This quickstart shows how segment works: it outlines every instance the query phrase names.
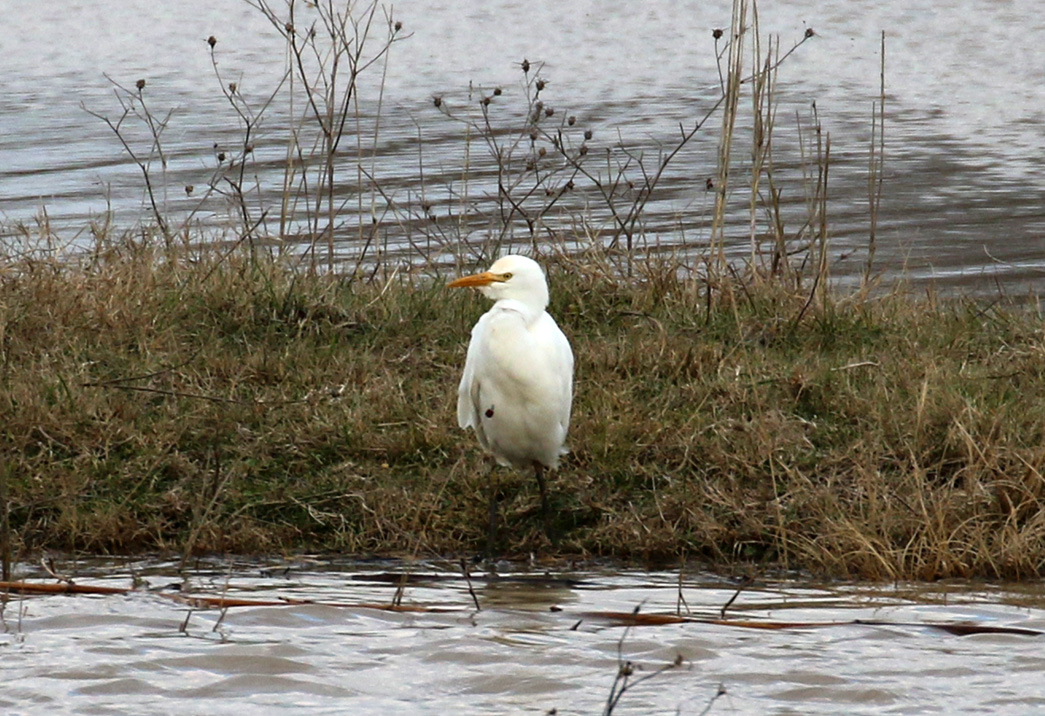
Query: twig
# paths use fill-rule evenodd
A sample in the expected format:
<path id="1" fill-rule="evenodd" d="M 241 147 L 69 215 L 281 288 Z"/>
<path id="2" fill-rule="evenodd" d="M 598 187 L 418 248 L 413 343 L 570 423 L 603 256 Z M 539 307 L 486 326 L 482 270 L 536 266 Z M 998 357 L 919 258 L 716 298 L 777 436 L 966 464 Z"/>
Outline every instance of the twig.
<path id="1" fill-rule="evenodd" d="M 182 362 L 148 373 L 131 376 L 118 377 L 104 381 L 99 381 L 86 383 L 82 383 L 80 387 L 106 387 L 118 385 L 123 383 L 157 377 L 177 370 L 190 364 L 199 356 L 203 349 L 201 347 L 194 352 L 189 358 Z"/>
<path id="2" fill-rule="evenodd" d="M 654 671 L 634 680 L 629 683 L 636 670 L 635 663 L 623 659 L 623 645 L 631 627 L 630 623 L 625 629 L 617 645 L 618 659 L 618 670 L 610 691 L 602 716 L 610 716 L 626 691 L 667 671 L 681 666 L 684 660 L 680 652 L 673 662 L 663 665 Z M 634 608 L 632 614 L 637 616 L 641 608 L 641 603 Z"/>
<path id="3" fill-rule="evenodd" d="M 213 457 L 214 465 L 213 493 L 207 505 L 195 517 L 191 532 L 182 549 L 183 554 L 178 567 L 178 572 L 183 574 L 187 562 L 191 555 L 199 535 L 212 511 L 216 506 L 232 473 L 228 471 L 222 472 L 221 467 L 221 459 L 219 446 L 215 444 Z"/>
<path id="4" fill-rule="evenodd" d="M 41 564 L 44 570 L 53 578 L 58 581 L 73 586 L 74 582 L 71 577 L 65 575 L 61 575 L 56 572 L 53 558 L 43 557 L 41 559 Z"/>
<path id="5" fill-rule="evenodd" d="M 745 589 L 752 584 L 754 580 L 749 576 L 745 576 L 734 593 L 726 603 L 722 607 L 720 611 L 720 616 L 724 619 L 727 611 L 732 605 L 742 592 Z"/>
<path id="6" fill-rule="evenodd" d="M 81 387 L 100 387 L 133 392 L 140 392 L 156 394 L 172 397 L 198 399 L 227 404 L 262 406 L 277 406 L 297 404 L 307 402 L 306 398 L 291 400 L 269 401 L 257 399 L 249 400 L 237 399 L 203 394 L 169 390 L 140 386 L 124 385 L 108 381 L 106 382 L 93 382 L 81 383 Z"/>
<path id="7" fill-rule="evenodd" d="M 685 562 L 685 558 L 683 558 L 682 564 L 679 569 L 677 595 L 676 613 L 681 615 L 681 607 L 685 606 L 687 615 L 692 613 L 684 596 L 683 589 L 683 581 Z"/>
<path id="8" fill-rule="evenodd" d="M 481 606 L 474 590 L 466 560 L 463 557 L 460 561 L 460 565 L 466 581 L 469 593 L 472 599 L 477 611 L 481 611 Z"/>
<path id="9" fill-rule="evenodd" d="M 708 703 L 698 716 L 706 716 L 710 711 L 714 703 L 721 697 L 728 693 L 724 685 L 720 683 L 716 692 L 710 699 Z"/>
<path id="10" fill-rule="evenodd" d="M 390 605 L 394 608 L 398 608 L 402 605 L 402 601 L 407 583 L 407 573 L 403 572 L 397 585 Z"/>
<path id="11" fill-rule="evenodd" d="M 100 113 L 89 109 L 83 102 L 80 106 L 83 110 L 92 116 L 103 121 L 115 135 L 142 175 L 153 216 L 165 239 L 169 241 L 172 236 L 156 198 L 156 191 L 153 185 L 151 175 L 152 150 L 155 149 L 159 155 L 161 165 L 166 166 L 166 158 L 163 153 L 160 138 L 173 113 L 173 109 L 161 120 L 157 122 L 146 105 L 144 97 L 145 80 L 137 80 L 136 92 L 124 87 L 110 77 L 106 76 L 116 89 L 117 99 L 123 111 L 119 119 L 115 121 Z M 132 115 L 144 121 L 152 134 L 152 144 L 148 160 L 140 158 L 131 146 L 123 132 L 123 122 Z M 141 114 L 137 111 L 136 106 L 141 106 Z"/>
<path id="12" fill-rule="evenodd" d="M 873 361 L 861 361 L 830 369 L 832 372 L 839 371 L 850 370 L 862 367 L 880 367 L 880 363 Z"/>

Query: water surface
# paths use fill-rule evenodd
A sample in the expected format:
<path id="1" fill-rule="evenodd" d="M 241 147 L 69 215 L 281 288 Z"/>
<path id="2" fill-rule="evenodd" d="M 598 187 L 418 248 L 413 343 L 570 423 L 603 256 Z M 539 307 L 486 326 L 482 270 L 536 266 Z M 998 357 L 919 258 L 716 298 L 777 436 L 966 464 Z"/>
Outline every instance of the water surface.
<path id="1" fill-rule="evenodd" d="M 904 270 L 912 280 L 975 292 L 1035 292 L 1045 272 L 1042 239 L 1045 228 L 1045 18 L 1035 0 L 965 0 L 943 4 L 846 0 L 788 2 L 764 0 L 758 4 L 762 31 L 789 48 L 811 27 L 817 34 L 781 67 L 778 86 L 777 152 L 793 231 L 805 206 L 797 142 L 799 121 L 809 130 L 813 102 L 831 142 L 830 208 L 834 276 L 846 282 L 863 273 L 869 234 L 867 171 L 872 104 L 878 99 L 881 31 L 887 32 L 886 167 L 876 266 L 891 277 Z M 480 143 L 469 147 L 462 126 L 443 117 L 431 103 L 438 94 L 455 112 L 475 111 L 476 88 L 504 87 L 504 113 L 524 106 L 520 61 L 527 57 L 548 81 L 546 101 L 595 132 L 590 146 L 597 152 L 622 142 L 649 162 L 707 110 L 720 89 L 711 29 L 729 26 L 731 2 L 543 2 L 453 3 L 404 0 L 393 5 L 407 36 L 361 86 L 361 112 L 373 120 L 381 97 L 380 123 L 365 125 L 377 158 L 369 165 L 386 194 L 354 193 L 355 172 L 345 171 L 339 186 L 345 200 L 337 237 L 342 254 L 358 253 L 359 226 L 369 226 L 375 205 L 384 247 L 424 253 L 446 249 L 425 225 L 424 201 L 449 216 L 467 174 L 473 219 L 462 239 L 476 242 L 497 226 L 495 175 Z M 31 3 L 0 0 L 10 32 L 3 39 L 6 93 L 0 101 L 0 215 L 9 222 L 33 222 L 45 211 L 51 226 L 73 241 L 92 217 L 111 216 L 118 227 L 146 218 L 141 177 L 106 126 L 83 107 L 116 119 L 120 111 L 107 76 L 127 87 L 147 78 L 147 99 L 158 116 L 174 111 L 164 135 L 170 159 L 160 203 L 176 217 L 194 204 L 182 187 L 203 187 L 216 176 L 215 146 L 235 145 L 241 129 L 218 89 L 206 37 L 216 36 L 220 72 L 256 103 L 272 91 L 286 63 L 284 43 L 258 11 L 242 0 Z M 642 247 L 684 246 L 697 252 L 707 245 L 711 202 L 704 183 L 713 173 L 718 131 L 711 125 L 678 158 L 647 208 Z M 287 120 L 277 105 L 256 138 L 260 174 L 269 188 L 277 188 Z M 613 224 L 583 204 L 547 218 L 551 231 L 570 233 L 585 210 L 603 239 Z M 748 230 L 744 191 L 737 190 L 728 234 L 735 255 L 747 255 Z M 208 205 L 199 219 L 221 223 L 225 208 Z M 738 163 L 751 151 L 740 135 Z"/>
<path id="2" fill-rule="evenodd" d="M 757 622 L 837 622 L 841 625 L 771 631 L 702 622 L 625 628 L 592 612 L 677 613 L 714 619 L 736 591 L 736 580 L 694 571 L 684 576 L 680 604 L 678 574 L 593 567 L 567 571 L 503 565 L 496 577 L 478 570 L 470 578 L 481 609 L 477 611 L 463 576 L 453 566 L 436 563 L 342 563 L 300 559 L 290 563 L 211 561 L 196 565 L 188 580 L 194 594 L 267 600 L 301 599 L 327 603 L 195 610 L 169 596 L 180 581 L 173 564 L 154 561 L 98 560 L 58 565 L 80 583 L 130 587 L 132 573 L 148 585 L 128 595 L 13 597 L 4 607 L 0 647 L 4 668 L 0 704 L 7 714 L 243 714 L 406 714 L 601 713 L 622 659 L 634 663 L 638 679 L 681 658 L 680 665 L 626 691 L 615 713 L 700 713 L 721 689 L 710 714 L 1028 714 L 1045 708 L 1043 637 L 1007 634 L 951 635 L 930 625 L 943 622 L 1045 630 L 1045 601 L 1040 583 L 1013 586 L 957 583 L 878 586 L 769 579 L 743 590 L 729 609 L 729 618 Z M 404 574 L 409 576 L 400 603 L 433 611 L 394 613 L 352 605 L 391 602 Z M 22 565 L 17 576 L 46 581 L 40 569 Z"/>

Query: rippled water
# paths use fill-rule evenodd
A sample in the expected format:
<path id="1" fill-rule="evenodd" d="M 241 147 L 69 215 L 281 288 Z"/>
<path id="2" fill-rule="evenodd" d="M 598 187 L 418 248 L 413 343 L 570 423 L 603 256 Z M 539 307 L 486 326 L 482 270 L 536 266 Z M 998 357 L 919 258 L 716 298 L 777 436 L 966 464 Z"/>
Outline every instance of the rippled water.
<path id="1" fill-rule="evenodd" d="M 1045 17 L 1035 0 L 967 0 L 934 4 L 868 0 L 797 1 L 763 0 L 758 4 L 763 34 L 777 36 L 786 50 L 811 26 L 817 35 L 784 63 L 779 75 L 777 135 L 779 172 L 791 176 L 783 197 L 796 231 L 805 196 L 798 176 L 797 119 L 808 129 L 813 101 L 831 138 L 830 213 L 836 278 L 859 275 L 867 255 L 867 170 L 871 107 L 878 96 L 880 32 L 888 32 L 885 192 L 880 216 L 878 266 L 890 275 L 905 268 L 909 277 L 970 291 L 1036 291 L 1044 275 L 1045 177 Z M 729 26 L 731 2 L 715 2 L 514 2 L 465 3 L 404 0 L 393 5 L 410 38 L 394 46 L 386 71 L 374 174 L 388 194 L 376 197 L 383 234 L 378 243 L 430 247 L 442 237 L 424 229 L 421 192 L 441 211 L 452 212 L 465 174 L 477 216 L 494 222 L 495 175 L 480 143 L 466 152 L 465 131 L 431 106 L 435 94 L 458 112 L 468 108 L 468 85 L 505 87 L 504 107 L 522 107 L 521 58 L 543 63 L 547 101 L 595 132 L 591 147 L 599 152 L 621 140 L 649 161 L 708 108 L 719 90 L 712 28 Z M 32 221 L 42 210 L 67 237 L 110 209 L 118 226 L 132 224 L 146 214 L 140 176 L 107 128 L 82 107 L 116 118 L 119 108 L 105 74 L 126 86 L 147 77 L 147 97 L 157 115 L 174 110 L 164 136 L 170 158 L 163 201 L 174 216 L 193 205 L 181 188 L 206 186 L 216 168 L 214 145 L 235 144 L 239 130 L 214 78 L 205 37 L 216 35 L 220 71 L 256 103 L 269 93 L 285 65 L 284 45 L 264 18 L 243 0 L 213 0 L 32 3 L 0 0 L 8 32 L 3 39 L 5 92 L 0 101 L 0 215 L 9 222 Z M 712 202 L 703 181 L 713 174 L 718 131 L 711 129 L 680 155 L 647 208 L 644 239 L 656 245 L 705 246 Z M 278 107 L 256 138 L 260 174 L 276 190 L 286 134 Z M 356 173 L 348 170 L 339 188 L 346 200 L 338 240 L 350 255 L 360 220 L 370 221 L 370 203 L 352 195 Z M 748 231 L 742 190 L 729 232 L 734 251 L 743 255 Z M 376 70 L 361 87 L 361 113 L 374 113 L 382 74 Z M 576 212 L 548 217 L 556 232 L 575 229 Z M 200 219 L 220 221 L 222 209 L 207 206 Z M 482 221 L 468 227 L 466 239 L 486 232 Z M 388 199 L 401 207 L 394 216 L 379 205 Z M 742 138 L 736 152 L 741 162 L 750 150 Z"/>
<path id="2" fill-rule="evenodd" d="M 437 564 L 295 562 L 291 564 L 213 562 L 201 565 L 189 576 L 194 594 L 263 600 L 302 599 L 328 603 L 196 610 L 169 597 L 179 580 L 172 564 L 120 560 L 60 565 L 80 583 L 130 587 L 133 572 L 149 586 L 128 595 L 14 597 L 4 606 L 0 650 L 0 706 L 6 714 L 287 714 L 548 713 L 601 713 L 623 656 L 638 669 L 614 713 L 700 713 L 722 688 L 710 714 L 1029 714 L 1045 709 L 1045 637 L 1008 634 L 953 635 L 929 626 L 936 621 L 1045 630 L 1045 594 L 1040 583 L 1011 587 L 980 584 L 893 585 L 888 587 L 767 580 L 743 590 L 728 612 L 735 620 L 845 624 L 771 631 L 716 624 L 690 623 L 624 628 L 591 612 L 675 613 L 678 606 L 678 574 L 586 568 L 575 572 L 505 569 L 496 578 L 481 572 L 471 576 L 481 611 L 477 611 L 461 573 Z M 694 573 L 683 580 L 684 613 L 714 619 L 736 590 L 733 580 Z M 401 603 L 434 611 L 394 613 L 347 604 L 390 603 L 403 573 L 410 573 Z M 676 660 L 682 664 L 639 684 L 633 681 Z M 17 576 L 40 582 L 48 576 L 24 565 Z"/>

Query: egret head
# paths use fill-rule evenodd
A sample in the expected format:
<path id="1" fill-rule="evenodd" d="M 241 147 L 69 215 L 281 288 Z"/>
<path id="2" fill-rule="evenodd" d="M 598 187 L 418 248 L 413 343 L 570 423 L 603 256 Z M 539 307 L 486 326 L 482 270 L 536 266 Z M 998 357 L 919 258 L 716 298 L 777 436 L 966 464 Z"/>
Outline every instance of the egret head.
<path id="1" fill-rule="evenodd" d="M 507 255 L 497 260 L 487 271 L 459 278 L 447 285 L 451 287 L 476 287 L 486 296 L 495 301 L 506 299 L 517 300 L 541 312 L 547 307 L 549 299 L 547 283 L 541 267 L 534 260 L 518 255 Z"/>

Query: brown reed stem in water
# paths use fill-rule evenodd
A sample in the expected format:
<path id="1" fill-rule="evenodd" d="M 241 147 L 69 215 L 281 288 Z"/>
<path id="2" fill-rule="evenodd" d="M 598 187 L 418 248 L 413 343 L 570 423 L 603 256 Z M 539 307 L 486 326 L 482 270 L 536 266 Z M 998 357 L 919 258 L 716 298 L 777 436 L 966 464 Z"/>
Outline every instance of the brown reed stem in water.
<path id="1" fill-rule="evenodd" d="M 679 570 L 677 590 L 676 612 L 679 616 L 684 605 L 687 614 L 691 614 L 690 608 L 685 598 L 683 589 L 684 579 L 684 575 L 686 560 L 685 554 L 683 554 Z"/>
<path id="2" fill-rule="evenodd" d="M 477 611 L 481 611 L 481 607 L 475 591 L 474 590 L 466 560 L 463 557 L 460 561 L 460 565 L 468 587 L 468 591 L 472 599 Z"/>
<path id="3" fill-rule="evenodd" d="M 678 668 L 684 663 L 682 654 L 678 653 L 673 661 L 663 665 L 651 672 L 632 680 L 632 676 L 642 667 L 636 666 L 632 661 L 623 659 L 623 647 L 632 625 L 628 624 L 617 644 L 617 672 L 605 705 L 603 716 L 610 716 L 626 692 L 631 689 L 672 669 Z M 637 616 L 641 609 L 641 603 L 634 608 L 632 615 Z"/>

